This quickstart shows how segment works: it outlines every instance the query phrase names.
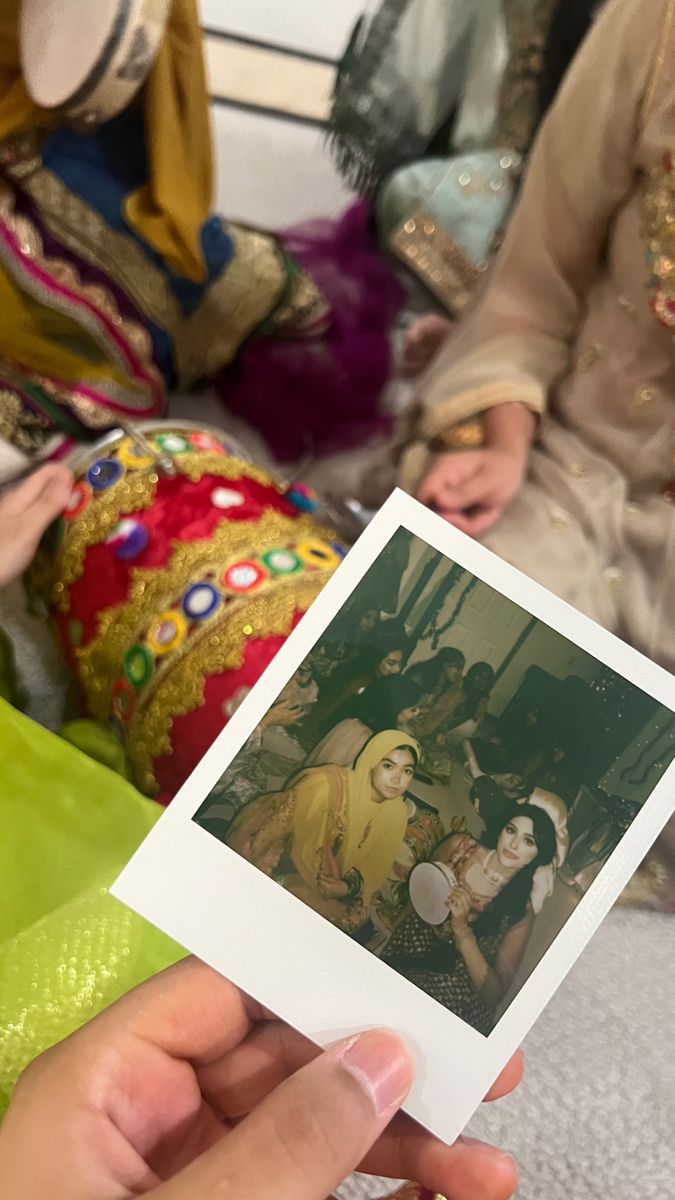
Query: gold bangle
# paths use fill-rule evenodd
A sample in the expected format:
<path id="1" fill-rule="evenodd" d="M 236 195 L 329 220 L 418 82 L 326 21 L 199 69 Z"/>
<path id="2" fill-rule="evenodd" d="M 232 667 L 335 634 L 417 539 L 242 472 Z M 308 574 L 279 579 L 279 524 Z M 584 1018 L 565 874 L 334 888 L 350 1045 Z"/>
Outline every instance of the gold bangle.
<path id="1" fill-rule="evenodd" d="M 440 453 L 452 450 L 462 450 L 479 448 L 485 444 L 485 432 L 483 423 L 480 418 L 473 418 L 456 425 L 436 436 L 430 444 L 431 449 L 435 452 Z"/>

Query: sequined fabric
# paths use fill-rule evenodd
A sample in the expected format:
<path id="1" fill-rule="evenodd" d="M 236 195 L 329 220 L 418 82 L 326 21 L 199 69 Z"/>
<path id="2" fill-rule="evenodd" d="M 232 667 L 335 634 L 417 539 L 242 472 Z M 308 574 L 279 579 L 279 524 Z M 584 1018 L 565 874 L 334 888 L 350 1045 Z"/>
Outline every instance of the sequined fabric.
<path id="1" fill-rule="evenodd" d="M 36 1055 L 66 1036 L 135 985 L 182 956 L 181 949 L 109 895 L 107 890 L 153 825 L 162 809 L 144 799 L 126 782 L 0 700 L 0 766 L 3 782 L 0 794 L 0 875 L 4 884 L 0 912 L 0 1114 L 5 1108 L 19 1074 Z"/>

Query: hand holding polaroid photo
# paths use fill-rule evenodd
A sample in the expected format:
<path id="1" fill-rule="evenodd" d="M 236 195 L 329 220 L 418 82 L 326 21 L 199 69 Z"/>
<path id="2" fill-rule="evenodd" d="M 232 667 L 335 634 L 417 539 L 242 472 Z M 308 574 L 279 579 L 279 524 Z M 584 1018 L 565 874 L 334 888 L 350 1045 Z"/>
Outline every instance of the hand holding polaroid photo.
<path id="1" fill-rule="evenodd" d="M 675 679 L 399 492 L 381 510 L 113 888 L 115 894 L 322 1046 L 370 1027 L 388 1026 L 405 1037 L 417 1061 L 417 1077 L 406 1110 L 441 1138 L 454 1141 L 672 814 L 675 782 Z"/>

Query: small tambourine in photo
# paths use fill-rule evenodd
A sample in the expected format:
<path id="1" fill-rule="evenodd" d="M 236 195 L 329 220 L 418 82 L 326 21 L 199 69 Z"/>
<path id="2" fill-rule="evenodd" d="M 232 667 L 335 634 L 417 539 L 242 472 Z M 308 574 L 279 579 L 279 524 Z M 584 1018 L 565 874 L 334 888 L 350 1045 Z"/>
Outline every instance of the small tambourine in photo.
<path id="1" fill-rule="evenodd" d="M 128 107 L 148 76 L 165 33 L 171 8 L 170 0 L 73 0 L 22 0 L 20 40 L 23 77 L 30 96 L 39 107 L 62 112 L 69 120 L 91 126 L 103 124 L 118 115 Z"/>
<path id="2" fill-rule="evenodd" d="M 427 924 L 438 927 L 449 917 L 449 899 L 458 881 L 453 869 L 446 864 L 435 862 L 425 862 L 418 865 L 412 872 L 409 879 L 409 893 L 412 906 L 417 915 Z"/>

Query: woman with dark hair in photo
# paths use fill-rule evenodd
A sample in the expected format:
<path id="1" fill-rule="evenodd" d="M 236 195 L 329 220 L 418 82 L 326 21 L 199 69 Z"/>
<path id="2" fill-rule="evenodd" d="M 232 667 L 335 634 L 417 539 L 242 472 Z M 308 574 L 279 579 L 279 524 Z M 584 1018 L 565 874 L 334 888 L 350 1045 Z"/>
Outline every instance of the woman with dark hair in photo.
<path id="1" fill-rule="evenodd" d="M 369 643 L 362 647 L 355 658 L 342 664 L 320 688 L 319 698 L 312 716 L 312 724 L 302 733 L 306 745 L 309 734 L 314 738 L 310 745 L 314 744 L 330 730 L 340 719 L 343 705 L 353 697 L 362 693 L 377 680 L 401 674 L 409 649 L 408 636 L 394 622 L 385 623 L 385 629 Z M 386 629 L 388 623 L 392 628 Z"/>
<path id="2" fill-rule="evenodd" d="M 453 647 L 445 647 L 431 658 L 416 663 L 407 669 L 406 677 L 413 680 L 421 686 L 423 694 L 428 697 L 428 702 L 433 703 L 442 692 L 454 687 L 461 682 L 465 663 L 465 657 L 462 651 Z"/>
<path id="3" fill-rule="evenodd" d="M 326 635 L 329 640 L 357 645 L 374 636 L 382 622 L 380 608 L 377 600 L 370 590 L 364 594 L 359 591 L 346 603 L 340 614 L 333 620 Z"/>
<path id="4" fill-rule="evenodd" d="M 285 888 L 344 931 L 354 933 L 366 922 L 371 898 L 386 881 L 405 834 L 409 814 L 404 797 L 421 756 L 418 742 L 395 729 L 376 734 L 364 747 L 353 768 L 329 765 L 302 770 L 282 792 L 264 796 L 250 803 L 233 825 L 226 844 L 265 873 L 283 882 Z"/>
<path id="5" fill-rule="evenodd" d="M 486 662 L 472 664 L 460 685 L 449 689 L 416 720 L 414 728 L 417 736 L 438 746 L 446 746 L 450 741 L 459 742 L 473 733 L 487 712 L 491 690 L 495 681 L 495 670 Z"/>
<path id="6" fill-rule="evenodd" d="M 379 605 L 372 595 L 357 594 L 345 606 L 343 610 L 333 621 L 323 637 L 308 657 L 314 677 L 320 685 L 330 678 L 337 669 L 345 665 L 358 656 L 359 650 L 367 641 L 375 636 L 382 623 Z"/>
<path id="7" fill-rule="evenodd" d="M 522 772 L 504 758 L 502 748 L 478 739 L 476 743 L 466 738 L 462 748 L 466 758 L 466 764 L 473 781 L 469 795 L 471 801 L 488 831 L 496 827 L 501 828 L 507 813 L 511 810 L 513 802 L 525 796 L 528 789 Z"/>
<path id="8" fill-rule="evenodd" d="M 496 679 L 494 668 L 486 662 L 480 662 L 473 665 L 466 674 L 463 681 L 461 701 L 439 730 L 438 741 L 440 745 L 459 745 L 462 739 L 473 734 L 488 712 L 490 694 Z"/>
<path id="9" fill-rule="evenodd" d="M 391 675 L 375 681 L 362 693 L 350 699 L 338 715 L 339 721 L 314 748 L 305 760 L 304 767 L 317 766 L 329 763 L 350 767 L 372 735 L 388 729 L 398 729 L 406 733 L 419 712 L 423 692 L 419 684 L 405 676 Z"/>
<path id="10" fill-rule="evenodd" d="M 557 796 L 537 789 L 525 803 L 514 803 L 500 830 L 491 837 L 486 833 L 483 844 L 463 833 L 448 837 L 438 846 L 433 859 L 451 871 L 447 906 L 450 916 L 439 925 L 430 925 L 414 912 L 396 930 L 382 954 L 383 960 L 481 1033 L 491 1033 L 498 1009 L 509 992 L 526 951 L 536 917 L 552 890 L 556 872 L 565 860 L 568 844 L 566 807 Z"/>

